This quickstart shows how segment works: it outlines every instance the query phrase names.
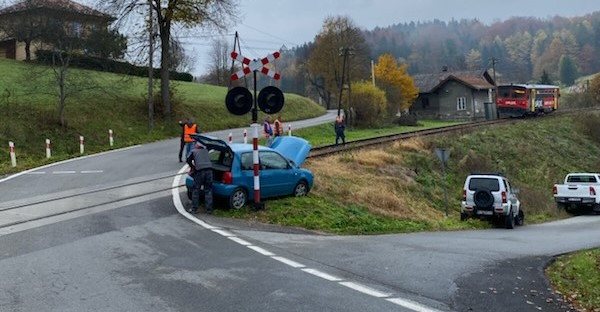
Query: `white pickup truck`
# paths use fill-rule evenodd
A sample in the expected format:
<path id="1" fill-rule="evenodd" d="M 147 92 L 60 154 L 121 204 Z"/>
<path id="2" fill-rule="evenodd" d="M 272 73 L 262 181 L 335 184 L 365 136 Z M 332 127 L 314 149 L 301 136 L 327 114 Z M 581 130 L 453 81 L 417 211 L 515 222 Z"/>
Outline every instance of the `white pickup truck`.
<path id="1" fill-rule="evenodd" d="M 553 188 L 553 192 L 555 200 L 559 209 L 573 210 L 573 208 L 582 208 L 591 207 L 594 212 L 600 213 L 600 174 L 596 173 L 570 173 L 565 177 L 564 184 L 555 184 Z"/>

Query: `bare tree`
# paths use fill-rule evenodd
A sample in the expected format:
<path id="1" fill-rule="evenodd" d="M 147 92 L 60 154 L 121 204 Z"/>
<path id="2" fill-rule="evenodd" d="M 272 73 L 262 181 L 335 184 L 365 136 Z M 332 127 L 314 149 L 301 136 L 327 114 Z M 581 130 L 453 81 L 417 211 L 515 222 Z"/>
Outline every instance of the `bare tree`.
<path id="1" fill-rule="evenodd" d="M 141 8 L 151 5 L 153 12 L 155 13 L 153 18 L 158 26 L 158 33 L 160 40 L 161 59 L 160 60 L 161 96 L 165 120 L 169 123 L 171 116 L 171 110 L 169 88 L 169 70 L 172 64 L 171 53 L 172 32 L 174 24 L 180 25 L 184 28 L 190 29 L 196 27 L 224 29 L 230 19 L 235 17 L 234 10 L 238 0 L 154 0 L 150 1 L 144 0 L 109 0 L 105 2 L 115 14 L 121 18 L 126 18 L 134 14 L 143 14 L 147 11 Z"/>
<path id="2" fill-rule="evenodd" d="M 206 82 L 216 85 L 225 86 L 229 80 L 229 76 L 230 68 L 228 68 L 229 64 L 230 57 L 229 56 L 232 50 L 229 44 L 225 40 L 221 39 L 216 39 L 212 41 L 211 48 L 208 54 L 209 64 L 209 72 L 206 76 Z"/>

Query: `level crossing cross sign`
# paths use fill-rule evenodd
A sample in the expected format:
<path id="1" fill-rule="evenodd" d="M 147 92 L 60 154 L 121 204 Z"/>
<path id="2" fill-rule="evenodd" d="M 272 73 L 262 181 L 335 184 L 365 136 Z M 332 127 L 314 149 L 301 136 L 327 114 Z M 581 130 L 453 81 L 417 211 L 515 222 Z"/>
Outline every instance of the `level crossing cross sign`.
<path id="1" fill-rule="evenodd" d="M 234 51 L 231 54 L 232 59 L 240 61 L 243 64 L 247 66 L 235 73 L 231 75 L 231 79 L 234 81 L 254 71 L 259 71 L 264 74 L 276 80 L 280 79 L 280 74 L 264 66 L 281 56 L 279 52 L 274 52 L 259 60 L 251 60 L 245 57 Z"/>

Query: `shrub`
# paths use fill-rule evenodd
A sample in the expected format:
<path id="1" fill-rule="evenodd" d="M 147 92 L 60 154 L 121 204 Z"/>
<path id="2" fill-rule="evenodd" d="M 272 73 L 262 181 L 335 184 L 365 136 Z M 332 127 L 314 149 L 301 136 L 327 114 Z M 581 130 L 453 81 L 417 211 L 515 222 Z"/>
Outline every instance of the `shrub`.
<path id="1" fill-rule="evenodd" d="M 376 123 L 382 121 L 384 118 L 386 111 L 387 102 L 384 91 L 374 86 L 369 82 L 360 82 L 352 86 L 352 105 L 356 115 L 354 124 L 359 127 L 363 127 L 376 126 Z"/>

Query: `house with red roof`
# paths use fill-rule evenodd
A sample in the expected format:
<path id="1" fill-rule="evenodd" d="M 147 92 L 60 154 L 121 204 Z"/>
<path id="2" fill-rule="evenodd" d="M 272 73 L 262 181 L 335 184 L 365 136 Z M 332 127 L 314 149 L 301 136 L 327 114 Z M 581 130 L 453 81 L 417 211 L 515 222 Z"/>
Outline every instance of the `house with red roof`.
<path id="1" fill-rule="evenodd" d="M 35 50 L 51 48 L 44 41 L 42 29 L 50 22 L 59 21 L 64 24 L 67 35 L 82 39 L 94 29 L 106 29 L 116 18 L 89 7 L 70 0 L 26 0 L 10 6 L 0 9 L 0 58 L 4 58 L 20 60 L 26 60 L 29 53 L 31 59 L 35 59 Z"/>

